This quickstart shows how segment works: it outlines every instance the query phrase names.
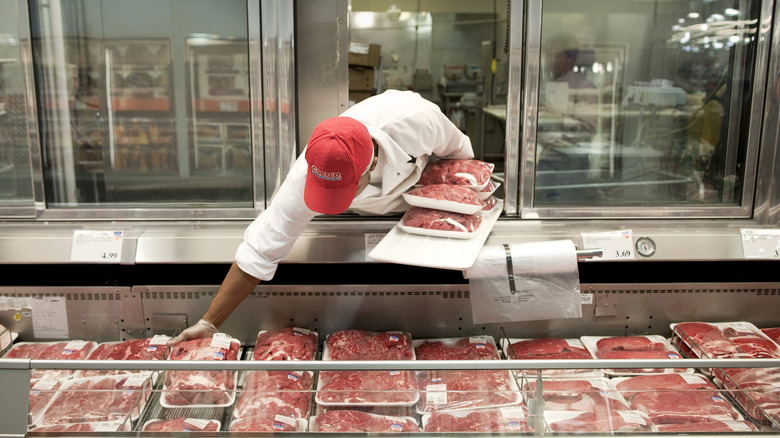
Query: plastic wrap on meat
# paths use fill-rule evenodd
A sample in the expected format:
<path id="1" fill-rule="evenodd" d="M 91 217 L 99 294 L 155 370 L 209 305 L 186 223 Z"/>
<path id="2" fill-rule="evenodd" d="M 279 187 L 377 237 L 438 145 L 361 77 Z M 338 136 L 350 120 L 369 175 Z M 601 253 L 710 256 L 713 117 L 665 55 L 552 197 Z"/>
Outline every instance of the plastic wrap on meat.
<path id="1" fill-rule="evenodd" d="M 249 371 L 245 377 L 242 391 L 234 413 L 235 418 L 262 415 L 273 415 L 277 414 L 295 418 L 305 418 L 310 410 L 311 392 L 313 385 L 313 377 L 311 372 L 283 371 Z"/>
<path id="2" fill-rule="evenodd" d="M 775 358 L 780 357 L 780 347 L 760 330 L 751 324 L 744 322 L 720 323 L 690 322 L 674 324 L 674 332 L 679 338 L 685 348 L 683 351 L 699 357 L 720 358 Z"/>
<path id="3" fill-rule="evenodd" d="M 212 405 L 223 405 L 232 403 L 233 392 L 235 388 L 235 377 L 234 372 L 228 371 L 213 370 L 211 371 L 167 371 L 165 379 L 165 390 L 162 396 L 164 403 L 171 406 Z M 202 338 L 183 342 L 174 345 L 169 356 L 169 360 L 237 360 L 241 344 L 236 340 L 230 341 L 230 349 L 212 345 L 212 338 Z"/>
<path id="4" fill-rule="evenodd" d="M 31 432 L 105 432 L 128 431 L 130 430 L 130 422 L 90 422 L 67 424 L 61 424 L 40 426 L 30 429 Z"/>
<path id="5" fill-rule="evenodd" d="M 780 424 L 780 378 L 780 369 L 776 368 L 719 368 L 714 370 L 715 377 L 721 381 L 724 388 L 730 391 L 731 396 L 739 403 L 749 417 L 762 422 L 766 416 L 776 424 Z"/>
<path id="6" fill-rule="evenodd" d="M 67 382 L 43 414 L 40 421 L 42 425 L 55 424 L 125 420 L 128 416 L 135 419 L 139 414 L 148 396 L 149 388 L 148 375 L 122 375 L 79 379 Z"/>
<path id="7" fill-rule="evenodd" d="M 645 336 L 624 336 L 620 337 L 608 337 L 600 339 L 596 342 L 596 348 L 599 353 L 604 353 L 612 351 L 662 351 L 666 350 L 666 345 L 662 342 L 655 341 Z"/>
<path id="8" fill-rule="evenodd" d="M 509 359 L 524 360 L 546 360 L 593 359 L 591 355 L 578 339 L 550 338 L 537 338 L 512 341 L 506 349 L 506 354 Z M 580 375 L 585 374 L 597 376 L 603 375 L 602 371 L 587 369 L 563 369 L 559 370 L 544 370 L 543 374 L 549 376 Z M 520 373 L 528 375 L 537 375 L 537 370 L 519 370 Z"/>
<path id="9" fill-rule="evenodd" d="M 162 359 L 166 346 L 163 344 L 150 344 L 151 338 L 130 340 L 119 342 L 110 342 L 98 344 L 96 348 L 91 352 L 87 358 L 89 360 L 158 360 Z M 131 372 L 127 370 L 84 370 L 81 376 L 86 377 L 102 375 L 121 374 Z"/>
<path id="10" fill-rule="evenodd" d="M 327 360 L 410 360 L 414 359 L 410 334 L 402 332 L 374 332 L 354 329 L 335 332 L 326 338 L 325 344 Z"/>
<path id="11" fill-rule="evenodd" d="M 319 377 L 319 384 L 316 399 L 319 404 L 412 404 L 418 400 L 417 385 L 412 373 L 408 371 L 321 371 Z"/>
<path id="12" fill-rule="evenodd" d="M 429 162 L 421 174 L 417 183 L 422 185 L 439 184 L 449 184 L 479 187 L 480 189 L 487 184 L 493 171 L 494 165 L 483 161 L 472 159 L 459 159 L 455 160 L 441 160 L 433 162 Z"/>
<path id="13" fill-rule="evenodd" d="M 255 415 L 236 420 L 231 423 L 230 432 L 285 432 L 304 431 L 305 427 L 305 420 L 286 417 L 279 415 Z"/>
<path id="14" fill-rule="evenodd" d="M 190 418 L 178 417 L 180 418 L 152 420 L 144 424 L 143 431 L 148 432 L 189 432 L 212 431 L 218 431 L 220 427 L 220 422 L 216 420 L 207 420 L 194 418 Z"/>
<path id="15" fill-rule="evenodd" d="M 417 405 L 417 411 L 421 413 L 443 410 L 466 409 L 518 405 L 523 399 L 510 373 L 504 370 L 432 370 L 417 372 L 418 386 L 420 390 L 420 399 Z"/>
<path id="16" fill-rule="evenodd" d="M 477 212 L 484 206 L 484 202 L 475 191 L 464 186 L 459 186 L 447 184 L 433 184 L 416 188 L 404 194 L 404 198 L 410 205 L 429 208 L 468 214 Z"/>
<path id="17" fill-rule="evenodd" d="M 418 432 L 420 429 L 414 418 L 384 416 L 353 410 L 334 410 L 313 417 L 311 430 L 317 432 Z"/>
<path id="18" fill-rule="evenodd" d="M 71 340 L 73 341 L 49 342 L 32 342 L 15 344 L 3 358 L 39 359 L 52 360 L 77 360 L 86 359 L 90 352 L 94 349 L 97 344 L 93 341 L 89 341 Z M 63 378 L 69 377 L 74 374 L 74 370 L 31 370 L 31 379 L 40 379 Z"/>
<path id="19" fill-rule="evenodd" d="M 470 215 L 420 207 L 412 207 L 403 216 L 401 222 L 406 227 L 443 231 L 470 233 L 475 232 L 481 224 L 482 218 L 479 213 Z"/>
<path id="20" fill-rule="evenodd" d="M 436 433 L 457 432 L 466 433 L 530 432 L 535 431 L 527 422 L 527 410 L 521 406 L 510 410 L 506 409 L 485 409 L 476 411 L 454 412 L 434 412 L 425 417 L 423 421 L 425 432 Z"/>
<path id="21" fill-rule="evenodd" d="M 29 396 L 29 413 L 34 423 L 41 414 L 51 400 L 57 393 L 57 390 L 62 386 L 62 380 L 58 379 L 39 379 L 37 380 L 31 380 L 30 385 L 31 388 Z"/>
<path id="22" fill-rule="evenodd" d="M 630 336 L 600 337 L 582 336 L 582 341 L 586 347 L 596 359 L 679 359 L 683 357 L 664 337 L 656 335 L 647 335 L 645 336 Z M 661 369 L 643 368 L 641 369 L 614 369 L 606 370 L 608 374 L 620 375 L 650 373 L 677 372 L 693 371 L 686 368 L 678 369 Z"/>
<path id="23" fill-rule="evenodd" d="M 771 328 L 765 328 L 761 329 L 762 332 L 770 338 L 776 343 L 780 344 L 780 327 L 775 327 Z"/>
<path id="24" fill-rule="evenodd" d="M 564 414 L 552 412 L 544 416 L 550 429 L 555 432 L 636 432 L 651 431 L 652 422 L 642 413 L 631 411 L 590 411 L 580 413 L 573 417 L 569 418 L 561 418 Z"/>
<path id="25" fill-rule="evenodd" d="M 602 378 L 594 379 L 565 379 L 545 381 L 543 385 L 543 396 L 545 403 L 545 411 L 572 411 L 602 413 L 606 413 L 614 411 L 630 411 L 629 405 L 623 397 L 611 388 L 607 379 Z M 535 396 L 537 382 L 533 381 L 528 384 L 529 391 Z"/>
<path id="26" fill-rule="evenodd" d="M 753 424 L 745 420 L 729 421 L 722 421 L 715 420 L 692 423 L 668 424 L 660 424 L 655 426 L 656 431 L 664 433 L 676 433 L 685 432 L 702 433 L 706 432 L 711 433 L 721 432 L 725 433 L 732 432 L 752 432 L 757 430 Z"/>
<path id="27" fill-rule="evenodd" d="M 257 337 L 253 353 L 253 360 L 313 360 L 317 349 L 317 333 L 306 330 L 297 328 L 290 327 L 279 329 L 261 331 Z"/>
<path id="28" fill-rule="evenodd" d="M 494 360 L 500 358 L 495 343 L 492 338 L 486 339 L 465 337 L 458 339 L 424 340 L 418 345 L 414 347 L 416 360 Z"/>

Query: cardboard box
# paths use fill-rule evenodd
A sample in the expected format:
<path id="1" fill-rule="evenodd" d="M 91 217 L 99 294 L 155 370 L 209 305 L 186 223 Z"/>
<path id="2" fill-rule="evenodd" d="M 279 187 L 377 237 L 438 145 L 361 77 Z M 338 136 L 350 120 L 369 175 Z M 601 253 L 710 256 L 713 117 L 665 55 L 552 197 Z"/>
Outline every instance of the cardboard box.
<path id="1" fill-rule="evenodd" d="M 379 67 L 381 50 L 381 45 L 357 42 L 350 42 L 348 52 L 348 64 L 350 65 L 370 67 Z"/>
<path id="2" fill-rule="evenodd" d="M 375 73 L 374 68 L 366 67 L 358 67 L 350 66 L 348 70 L 349 91 L 358 91 L 371 90 L 374 88 L 374 81 Z"/>
<path id="3" fill-rule="evenodd" d="M 368 98 L 372 96 L 372 92 L 370 91 L 349 91 L 349 100 L 355 103 L 359 102 Z"/>

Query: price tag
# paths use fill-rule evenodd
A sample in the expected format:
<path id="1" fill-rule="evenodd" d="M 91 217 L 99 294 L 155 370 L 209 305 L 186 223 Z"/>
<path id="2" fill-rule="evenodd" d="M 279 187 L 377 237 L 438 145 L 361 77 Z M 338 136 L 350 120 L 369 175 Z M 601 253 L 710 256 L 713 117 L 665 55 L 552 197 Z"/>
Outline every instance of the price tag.
<path id="1" fill-rule="evenodd" d="M 290 417 L 279 414 L 274 415 L 274 421 L 275 421 L 286 424 L 287 425 L 295 427 L 296 426 L 296 422 L 295 418 Z"/>
<path id="2" fill-rule="evenodd" d="M 75 230 L 74 232 L 71 253 L 71 261 L 84 262 L 119 263 L 121 259 L 123 239 L 123 231 L 105 231 Z"/>
<path id="3" fill-rule="evenodd" d="M 149 345 L 155 345 L 153 346 L 162 345 L 167 345 L 167 344 L 170 339 L 170 337 L 166 335 L 160 334 L 155 334 L 155 335 L 151 337 L 149 341 Z"/>
<path id="4" fill-rule="evenodd" d="M 631 260 L 635 258 L 632 236 L 632 230 L 624 230 L 620 231 L 599 233 L 582 233 L 583 242 L 584 248 L 597 249 L 601 249 L 602 253 L 601 260 Z"/>
<path id="5" fill-rule="evenodd" d="M 438 405 L 447 404 L 447 399 L 446 384 L 434 384 L 426 386 L 426 393 L 427 403 L 430 405 Z"/>
<path id="6" fill-rule="evenodd" d="M 216 333 L 212 336 L 212 340 L 210 346 L 214 348 L 230 349 L 232 340 L 231 336 L 225 333 Z"/>
<path id="7" fill-rule="evenodd" d="M 749 259 L 767 259 L 780 260 L 780 230 L 774 229 L 742 229 L 741 232 L 744 258 Z"/>
<path id="8" fill-rule="evenodd" d="M 195 418 L 185 418 L 183 422 L 188 425 L 191 426 L 200 431 L 204 430 L 212 421 L 212 420 L 199 419 Z"/>
<path id="9" fill-rule="evenodd" d="M 349 52 L 352 53 L 366 55 L 369 53 L 370 46 L 367 43 L 351 42 L 349 44 Z"/>

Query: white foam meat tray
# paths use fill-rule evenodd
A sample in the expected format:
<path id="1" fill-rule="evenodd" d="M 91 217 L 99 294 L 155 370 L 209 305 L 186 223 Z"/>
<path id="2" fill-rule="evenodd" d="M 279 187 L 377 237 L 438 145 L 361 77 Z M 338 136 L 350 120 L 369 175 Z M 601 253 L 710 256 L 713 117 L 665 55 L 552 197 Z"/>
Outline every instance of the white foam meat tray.
<path id="1" fill-rule="evenodd" d="M 369 258 L 378 261 L 425 267 L 455 270 L 464 270 L 472 267 L 487 238 L 496 222 L 503 208 L 503 200 L 497 200 L 496 205 L 488 212 L 484 213 L 480 227 L 475 231 L 473 237 L 466 239 L 449 238 L 408 233 L 400 229 L 398 225 L 394 226 L 369 254 Z"/>

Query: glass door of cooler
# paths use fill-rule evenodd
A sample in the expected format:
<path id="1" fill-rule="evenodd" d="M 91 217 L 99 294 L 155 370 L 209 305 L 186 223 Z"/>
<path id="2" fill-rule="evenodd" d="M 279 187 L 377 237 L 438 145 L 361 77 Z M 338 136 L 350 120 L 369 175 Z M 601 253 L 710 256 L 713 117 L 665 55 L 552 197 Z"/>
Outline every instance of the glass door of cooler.
<path id="1" fill-rule="evenodd" d="M 263 185 L 254 181 L 253 167 L 262 165 L 262 155 L 252 151 L 252 130 L 262 132 L 262 121 L 253 125 L 250 104 L 250 25 L 259 27 L 260 3 L 241 0 L 203 1 L 175 0 L 130 2 L 118 0 L 42 1 L 30 1 L 32 52 L 37 98 L 46 209 L 51 210 L 99 211 L 144 208 L 161 209 L 253 209 L 264 200 Z M 255 89 L 254 101 L 261 101 L 260 89 Z M 251 21 L 246 18 L 252 12 L 257 14 Z M 264 171 L 256 172 L 261 180 Z"/>

